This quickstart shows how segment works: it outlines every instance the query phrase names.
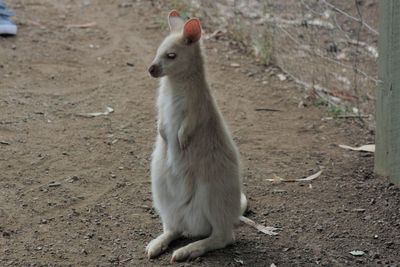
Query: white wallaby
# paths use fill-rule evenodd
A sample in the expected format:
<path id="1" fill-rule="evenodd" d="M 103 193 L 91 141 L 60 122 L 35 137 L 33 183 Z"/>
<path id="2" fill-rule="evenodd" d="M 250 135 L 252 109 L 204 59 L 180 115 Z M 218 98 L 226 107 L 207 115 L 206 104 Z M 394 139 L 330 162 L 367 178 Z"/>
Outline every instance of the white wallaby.
<path id="1" fill-rule="evenodd" d="M 238 150 L 211 93 L 205 77 L 204 63 L 200 41 L 201 33 L 201 25 L 198 19 L 183 20 L 177 11 L 171 11 L 168 19 L 171 32 L 162 43 L 149 70 L 152 77 L 161 77 L 157 106 L 158 110 L 158 134 L 152 158 L 151 168 L 152 190 L 154 205 L 162 220 L 163 226 L 163 233 L 149 243 L 146 249 L 149 258 L 153 258 L 165 251 L 170 242 L 182 236 L 200 237 L 204 238 L 174 251 L 171 262 L 193 259 L 211 250 L 223 248 L 234 241 L 233 227 L 247 207 L 247 200 L 241 189 Z"/>

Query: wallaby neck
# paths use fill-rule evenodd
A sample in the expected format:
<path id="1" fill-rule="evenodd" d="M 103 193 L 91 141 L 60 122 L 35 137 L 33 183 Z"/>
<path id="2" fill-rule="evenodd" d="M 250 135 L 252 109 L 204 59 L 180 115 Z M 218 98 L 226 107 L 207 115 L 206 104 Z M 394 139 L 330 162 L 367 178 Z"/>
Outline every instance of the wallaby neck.
<path id="1" fill-rule="evenodd" d="M 208 86 L 205 75 L 204 68 L 195 71 L 193 70 L 187 73 L 184 73 L 180 75 L 168 76 L 163 78 L 168 85 L 169 83 L 169 88 L 176 93 L 181 94 L 192 94 L 196 93 L 208 92 Z"/>
<path id="2" fill-rule="evenodd" d="M 165 78 L 170 85 L 174 88 L 178 89 L 183 88 L 186 90 L 191 88 L 195 89 L 196 88 L 202 88 L 206 86 L 207 86 L 204 70 L 200 70 L 202 71 L 192 71 L 189 73 L 183 73 L 179 75 L 169 76 L 165 77 Z"/>

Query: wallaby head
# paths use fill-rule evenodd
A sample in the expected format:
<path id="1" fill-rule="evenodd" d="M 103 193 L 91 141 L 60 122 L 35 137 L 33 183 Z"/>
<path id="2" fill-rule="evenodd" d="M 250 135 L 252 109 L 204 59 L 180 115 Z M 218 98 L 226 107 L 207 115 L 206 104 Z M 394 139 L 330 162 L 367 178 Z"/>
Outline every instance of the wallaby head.
<path id="1" fill-rule="evenodd" d="M 201 25 L 199 20 L 195 18 L 185 21 L 176 10 L 169 12 L 168 21 L 170 29 L 170 33 L 163 41 L 158 49 L 154 60 L 148 70 L 151 76 L 158 78 L 158 77 L 169 76 L 176 76 L 189 71 L 196 67 L 195 62 L 201 62 L 201 58 L 199 42 L 201 35 Z"/>

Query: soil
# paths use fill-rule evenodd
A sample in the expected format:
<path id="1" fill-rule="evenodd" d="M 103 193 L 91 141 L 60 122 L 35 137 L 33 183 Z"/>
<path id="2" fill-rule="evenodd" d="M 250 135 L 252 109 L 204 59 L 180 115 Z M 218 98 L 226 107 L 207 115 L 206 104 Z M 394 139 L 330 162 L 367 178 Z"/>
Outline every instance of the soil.
<path id="1" fill-rule="evenodd" d="M 152 207 L 149 172 L 149 161 L 156 133 L 155 98 L 158 81 L 149 77 L 146 70 L 160 41 L 167 34 L 165 18 L 169 8 L 153 6 L 150 1 L 95 0 L 77 1 L 14 0 L 7 3 L 18 15 L 19 32 L 16 37 L 0 38 L 0 266 L 168 266 L 172 251 L 191 241 L 183 239 L 173 243 L 166 253 L 154 260 L 147 260 L 144 251 L 145 245 L 162 231 L 160 220 Z M 224 116 L 229 124 L 242 155 L 244 185 L 249 201 L 249 210 L 246 215 L 257 223 L 281 228 L 277 236 L 266 235 L 243 223 L 237 227 L 235 244 L 224 249 L 211 252 L 192 262 L 174 264 L 180 266 L 275 266 L 397 266 L 400 262 L 400 191 L 398 187 L 373 174 L 373 154 L 343 150 L 337 146 L 343 144 L 357 146 L 374 142 L 374 136 L 354 119 L 332 119 L 325 109 L 304 101 L 302 91 L 290 80 L 280 81 L 276 68 L 259 66 L 224 41 L 204 40 L 210 84 Z M 267 180 L 276 175 L 285 179 L 302 178 L 321 170 L 323 174 L 311 182 L 274 183 Z M 107 115 L 88 118 L 79 114 L 104 111 L 111 106 L 115 111 Z M 97 22 L 87 28 L 69 27 L 69 25 Z M 365 255 L 355 257 L 349 253 L 360 249 Z"/>

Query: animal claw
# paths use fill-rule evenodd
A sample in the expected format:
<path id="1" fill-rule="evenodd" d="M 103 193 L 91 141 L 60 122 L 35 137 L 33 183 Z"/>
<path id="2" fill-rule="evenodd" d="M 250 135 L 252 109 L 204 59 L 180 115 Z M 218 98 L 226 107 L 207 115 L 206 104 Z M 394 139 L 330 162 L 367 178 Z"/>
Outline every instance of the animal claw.
<path id="1" fill-rule="evenodd" d="M 183 152 L 184 151 L 188 148 L 189 144 L 186 142 L 180 142 L 180 148 Z"/>
<path id="2" fill-rule="evenodd" d="M 181 146 L 181 150 L 186 150 L 188 146 L 184 144 L 182 145 Z"/>

